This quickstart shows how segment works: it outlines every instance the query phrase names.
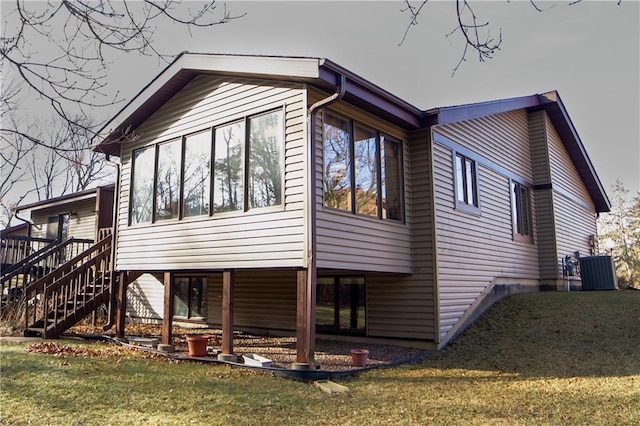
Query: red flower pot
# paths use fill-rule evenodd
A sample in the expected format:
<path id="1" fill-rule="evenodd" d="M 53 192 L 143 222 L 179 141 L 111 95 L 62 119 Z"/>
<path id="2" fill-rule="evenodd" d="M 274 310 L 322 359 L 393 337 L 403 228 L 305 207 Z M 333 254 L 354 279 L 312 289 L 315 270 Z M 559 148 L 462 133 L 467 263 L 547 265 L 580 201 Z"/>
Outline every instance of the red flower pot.
<path id="1" fill-rule="evenodd" d="M 353 349 L 350 351 L 352 359 L 352 363 L 354 366 L 361 367 L 366 366 L 368 358 L 369 351 L 365 349 Z"/>
<path id="2" fill-rule="evenodd" d="M 207 351 L 208 337 L 203 335 L 196 334 L 187 335 L 188 350 L 189 356 L 196 357 L 203 357 L 207 355 Z"/>

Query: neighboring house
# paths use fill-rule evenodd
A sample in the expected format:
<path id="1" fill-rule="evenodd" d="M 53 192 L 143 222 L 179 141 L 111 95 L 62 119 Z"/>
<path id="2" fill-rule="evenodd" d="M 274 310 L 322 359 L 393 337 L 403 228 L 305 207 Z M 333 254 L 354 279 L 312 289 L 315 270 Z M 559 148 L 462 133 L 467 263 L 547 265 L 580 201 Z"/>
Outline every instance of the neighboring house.
<path id="1" fill-rule="evenodd" d="M 104 128 L 94 149 L 120 158 L 115 229 L 115 267 L 120 273 L 118 334 L 123 334 L 125 300 L 129 301 L 129 315 L 163 320 L 163 342 L 169 343 L 173 319 L 223 327 L 223 354 L 231 354 L 233 328 L 297 334 L 299 361 L 312 361 L 316 333 L 447 344 L 494 294 L 561 286 L 563 280 L 561 261 L 570 252 L 590 253 L 596 229 L 596 214 L 610 210 L 609 201 L 557 92 L 422 111 L 327 59 L 182 54 L 143 89 Z M 125 285 L 143 273 L 153 274 L 158 280 Z"/>
<path id="2" fill-rule="evenodd" d="M 105 247 L 96 242 L 110 235 L 113 222 L 114 188 L 113 184 L 20 206 L 14 209 L 16 219 L 22 220 L 22 224 L 2 231 L 0 257 L 2 268 L 0 272 L 0 288 L 2 296 L 0 310 L 10 307 L 14 310 L 22 306 L 33 314 L 26 331 L 51 337 L 58 335 L 83 316 L 91 312 L 109 296 L 107 276 L 97 285 L 96 281 L 111 268 L 108 260 L 97 269 L 97 254 L 105 260 L 111 252 L 110 237 Z M 57 298 L 64 294 L 69 299 L 67 306 L 59 312 L 53 311 L 47 323 L 46 332 L 42 331 L 44 322 L 42 315 L 44 305 L 51 307 L 63 302 Z M 94 293 L 99 286 L 106 290 L 96 298 Z M 79 299 L 79 294 L 91 294 L 92 298 Z M 79 277 L 81 269 L 87 271 L 86 276 Z M 28 304 L 18 303 L 27 296 Z"/>
<path id="3" fill-rule="evenodd" d="M 28 223 L 29 229 L 28 236 L 30 237 L 64 241 L 69 238 L 96 240 L 100 229 L 112 228 L 113 218 L 114 185 L 112 184 L 57 197 L 51 199 L 18 206 L 14 209 L 16 217 Z"/>

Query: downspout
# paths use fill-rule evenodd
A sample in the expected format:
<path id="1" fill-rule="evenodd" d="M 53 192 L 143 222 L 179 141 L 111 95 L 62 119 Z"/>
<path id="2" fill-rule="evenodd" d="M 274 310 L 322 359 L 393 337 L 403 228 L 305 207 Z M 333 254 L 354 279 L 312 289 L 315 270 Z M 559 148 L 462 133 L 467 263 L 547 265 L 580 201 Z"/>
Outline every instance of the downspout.
<path id="1" fill-rule="evenodd" d="M 309 233 L 308 246 L 307 282 L 306 317 L 306 333 L 308 341 L 305 344 L 305 354 L 307 359 L 307 363 L 313 368 L 316 364 L 314 355 L 315 349 L 315 330 L 316 280 L 317 270 L 316 247 L 317 243 L 316 234 L 316 197 L 317 193 L 316 182 L 316 173 L 315 150 L 316 139 L 315 128 L 315 115 L 320 109 L 325 107 L 342 99 L 345 93 L 346 87 L 346 76 L 343 74 L 339 74 L 339 85 L 336 92 L 330 96 L 315 103 L 309 108 L 307 122 L 309 127 L 308 132 L 310 141 L 308 158 L 309 168 L 308 182 L 309 190 L 308 233 Z"/>
<path id="2" fill-rule="evenodd" d="M 27 224 L 28 228 L 27 229 L 27 236 L 30 237 L 31 237 L 31 233 L 33 224 L 30 220 L 25 219 L 18 216 L 19 209 L 16 209 L 14 212 L 13 216 L 17 219 Z"/>
<path id="3" fill-rule="evenodd" d="M 103 327 L 104 331 L 111 329 L 114 324 L 114 306 L 116 306 L 115 269 L 115 265 L 118 228 L 118 218 L 117 216 L 120 193 L 119 186 L 121 174 L 121 167 L 120 163 L 110 161 L 110 155 L 106 154 L 105 162 L 109 165 L 115 167 L 116 171 L 116 182 L 114 188 L 114 196 L 112 216 L 112 228 L 111 259 L 111 267 L 109 273 L 109 284 L 110 288 L 109 293 L 109 305 L 107 322 Z"/>

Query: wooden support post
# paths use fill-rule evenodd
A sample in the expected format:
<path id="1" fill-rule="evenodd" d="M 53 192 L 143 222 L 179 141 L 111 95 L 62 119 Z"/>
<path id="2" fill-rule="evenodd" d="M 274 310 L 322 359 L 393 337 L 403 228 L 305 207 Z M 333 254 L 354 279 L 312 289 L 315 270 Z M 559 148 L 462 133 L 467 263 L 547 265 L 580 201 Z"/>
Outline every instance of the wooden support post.
<path id="1" fill-rule="evenodd" d="M 162 344 L 168 345 L 172 344 L 172 329 L 174 310 L 174 294 L 175 290 L 174 285 L 174 274 L 171 272 L 164 272 L 164 305 L 163 314 L 162 337 Z"/>
<path id="2" fill-rule="evenodd" d="M 128 280 L 128 271 L 121 271 L 119 274 L 118 289 L 116 301 L 116 337 L 121 338 L 125 337 L 126 310 L 127 304 L 127 288 L 129 283 Z"/>
<path id="3" fill-rule="evenodd" d="M 307 295 L 307 269 L 297 271 L 297 300 L 296 323 L 296 362 L 303 363 L 307 363 L 307 358 L 305 348 L 305 344 L 308 338 L 307 336 L 306 317 Z"/>
<path id="4" fill-rule="evenodd" d="M 228 355 L 233 354 L 233 299 L 235 275 L 235 271 L 231 270 L 225 270 L 223 273 L 223 288 L 222 311 L 222 332 L 221 353 L 224 355 Z"/>

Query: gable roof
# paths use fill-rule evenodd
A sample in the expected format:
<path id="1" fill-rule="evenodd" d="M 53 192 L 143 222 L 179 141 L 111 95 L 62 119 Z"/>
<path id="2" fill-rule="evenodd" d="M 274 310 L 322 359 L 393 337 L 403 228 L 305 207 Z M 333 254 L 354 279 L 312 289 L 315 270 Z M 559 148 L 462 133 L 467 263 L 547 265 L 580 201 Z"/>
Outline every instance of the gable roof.
<path id="1" fill-rule="evenodd" d="M 525 109 L 529 111 L 545 110 L 559 135 L 595 205 L 597 212 L 609 212 L 611 205 L 601 182 L 577 132 L 557 91 L 545 92 L 547 93 L 476 103 L 437 108 L 426 111 L 426 120 L 430 125 L 443 124 L 486 116 L 521 109 Z"/>
<path id="2" fill-rule="evenodd" d="M 329 60 L 320 58 L 203 54 L 183 52 L 135 96 L 98 132 L 98 136 L 94 140 L 94 150 L 111 155 L 120 155 L 118 143 L 150 117 L 153 113 L 182 89 L 199 74 L 211 74 L 238 77 L 268 79 L 294 82 L 307 83 L 326 91 L 335 92 L 343 75 L 346 82 L 344 99 L 348 102 L 372 111 L 391 122 L 407 129 L 418 128 L 420 124 L 421 111 L 408 103 Z"/>
<path id="3" fill-rule="evenodd" d="M 210 74 L 305 83 L 330 93 L 338 91 L 342 76 L 345 82 L 343 99 L 349 103 L 375 113 L 382 118 L 407 130 L 423 128 L 433 125 L 475 118 L 520 109 L 535 110 L 544 109 L 550 117 L 591 196 L 598 212 L 610 211 L 610 202 L 571 120 L 557 92 L 551 92 L 491 101 L 421 110 L 387 91 L 329 60 L 324 58 L 209 54 L 183 52 L 123 107 L 100 131 L 94 141 L 94 150 L 111 155 L 120 155 L 120 143 L 163 105 L 199 74 Z"/>
<path id="4" fill-rule="evenodd" d="M 15 208 L 15 212 L 27 210 L 41 210 L 60 206 L 80 201 L 88 200 L 96 197 L 98 190 L 103 188 L 106 189 L 115 189 L 115 184 L 101 186 L 72 193 L 49 199 L 18 206 Z"/>

